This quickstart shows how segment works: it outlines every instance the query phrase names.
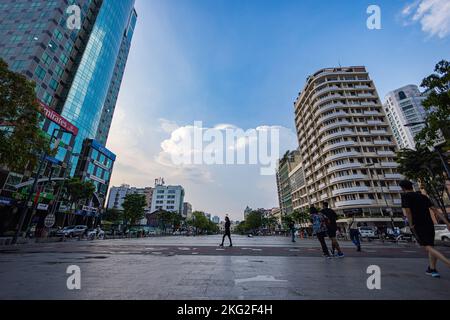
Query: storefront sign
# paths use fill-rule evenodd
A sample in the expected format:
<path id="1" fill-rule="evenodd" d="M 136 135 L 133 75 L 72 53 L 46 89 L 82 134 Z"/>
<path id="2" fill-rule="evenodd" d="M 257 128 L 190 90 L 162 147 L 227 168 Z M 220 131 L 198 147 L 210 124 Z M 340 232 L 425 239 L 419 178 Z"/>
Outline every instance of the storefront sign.
<path id="1" fill-rule="evenodd" d="M 12 204 L 14 200 L 10 198 L 2 197 L 0 197 L 0 205 L 4 205 L 8 206 Z"/>
<path id="2" fill-rule="evenodd" d="M 116 159 L 116 155 L 105 147 L 100 144 L 100 143 L 95 140 L 92 140 L 92 148 L 93 148 L 104 154 L 107 157 L 113 161 L 117 160 Z"/>
<path id="3" fill-rule="evenodd" d="M 58 211 L 62 213 L 67 212 L 69 210 L 68 206 L 62 205 L 61 206 L 60 204 L 59 209 Z"/>
<path id="4" fill-rule="evenodd" d="M 37 210 L 46 211 L 48 210 L 49 205 L 47 204 L 40 204 L 42 203 L 38 204 L 37 209 Z"/>
<path id="5" fill-rule="evenodd" d="M 58 125 L 65 130 L 71 133 L 75 136 L 78 134 L 78 128 L 72 124 L 67 120 L 49 107 L 42 102 L 38 101 L 40 104 L 42 108 L 43 113 L 45 116 L 47 118 Z"/>

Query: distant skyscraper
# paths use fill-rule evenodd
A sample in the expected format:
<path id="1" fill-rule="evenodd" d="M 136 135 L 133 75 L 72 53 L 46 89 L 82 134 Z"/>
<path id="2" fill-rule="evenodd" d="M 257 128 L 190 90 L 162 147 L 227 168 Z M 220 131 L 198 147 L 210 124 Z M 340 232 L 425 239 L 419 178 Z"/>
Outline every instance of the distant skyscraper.
<path id="1" fill-rule="evenodd" d="M 216 216 L 213 216 L 211 220 L 213 223 L 218 224 L 220 223 L 220 217 Z"/>
<path id="2" fill-rule="evenodd" d="M 293 212 L 292 195 L 292 188 L 290 178 L 290 174 L 299 162 L 300 158 L 299 157 L 300 152 L 297 150 L 286 153 L 283 158 L 279 160 L 277 169 L 276 173 L 277 185 L 279 204 L 282 216 L 288 215 Z"/>
<path id="3" fill-rule="evenodd" d="M 400 149 L 406 148 L 411 149 L 415 149 L 415 136 L 424 128 L 424 124 L 418 124 L 406 127 L 405 125 L 415 123 L 419 123 L 425 121 L 426 113 L 422 104 L 426 97 L 419 89 L 416 85 L 408 85 L 388 93 L 385 99 L 384 106 L 385 111 L 393 132 L 394 137 Z"/>

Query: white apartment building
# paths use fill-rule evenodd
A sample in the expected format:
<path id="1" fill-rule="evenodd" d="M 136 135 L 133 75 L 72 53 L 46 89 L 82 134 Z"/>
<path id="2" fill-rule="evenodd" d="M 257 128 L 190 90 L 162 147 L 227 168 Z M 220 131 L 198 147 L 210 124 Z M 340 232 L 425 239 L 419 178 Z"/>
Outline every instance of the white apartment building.
<path id="1" fill-rule="evenodd" d="M 177 212 L 182 216 L 184 207 L 183 209 L 184 197 L 185 193 L 182 186 L 174 186 L 156 185 L 154 189 L 150 213 L 160 210 L 164 210 L 173 212 Z"/>
<path id="2" fill-rule="evenodd" d="M 426 113 L 421 102 L 427 98 L 420 91 L 417 85 L 408 85 L 391 92 L 385 97 L 384 108 L 389 122 L 391 126 L 394 137 L 400 149 L 406 148 L 411 149 L 415 149 L 415 137 L 423 128 L 425 124 L 418 124 L 406 127 L 407 124 L 419 123 L 424 121 Z"/>
<path id="3" fill-rule="evenodd" d="M 153 192 L 153 188 L 149 187 L 142 188 L 130 187 L 130 185 L 124 184 L 119 187 L 111 187 L 107 205 L 107 208 L 110 209 L 123 210 L 123 205 L 125 198 L 128 194 L 143 194 L 146 198 L 147 206 L 146 211 L 149 211 L 151 205 Z"/>
<path id="4" fill-rule="evenodd" d="M 339 213 L 345 213 L 346 209 L 361 209 L 365 215 L 388 215 L 391 210 L 400 214 L 400 188 L 397 184 L 401 178 L 397 170 L 398 165 L 395 161 L 396 145 L 376 89 L 364 66 L 323 69 L 308 77 L 306 85 L 295 102 L 295 121 L 299 141 L 300 161 L 290 174 L 292 193 L 293 208 L 303 210 L 313 205 L 319 207 L 324 200 Z"/>
<path id="5" fill-rule="evenodd" d="M 111 187 L 107 207 L 109 209 L 123 210 L 123 204 L 127 195 L 132 194 L 141 194 L 145 196 L 147 205 L 145 209 L 145 214 L 149 213 L 152 201 L 153 192 L 153 188 L 149 187 L 142 188 L 130 187 L 130 185 L 124 184 L 119 187 Z M 146 225 L 147 221 L 144 217 L 140 222 L 141 225 Z"/>

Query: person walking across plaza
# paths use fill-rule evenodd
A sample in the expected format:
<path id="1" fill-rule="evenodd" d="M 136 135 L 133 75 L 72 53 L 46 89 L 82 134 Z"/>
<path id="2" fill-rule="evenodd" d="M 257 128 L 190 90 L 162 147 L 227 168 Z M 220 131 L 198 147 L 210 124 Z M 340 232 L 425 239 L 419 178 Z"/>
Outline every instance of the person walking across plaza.
<path id="1" fill-rule="evenodd" d="M 232 247 L 231 232 L 231 223 L 229 218 L 228 215 L 225 218 L 225 232 L 223 236 L 222 243 L 219 245 L 222 247 L 224 246 L 224 242 L 226 237 L 228 236 L 230 244 L 229 247 Z"/>
<path id="2" fill-rule="evenodd" d="M 289 224 L 289 229 L 291 234 L 292 242 L 296 242 L 295 237 L 295 223 L 292 221 L 290 221 Z"/>
<path id="3" fill-rule="evenodd" d="M 328 258 L 331 258 L 328 248 L 325 241 L 325 237 L 327 236 L 326 217 L 314 207 L 311 207 L 310 210 L 311 220 L 313 231 L 313 235 L 317 235 L 316 236 L 319 241 L 321 245 L 324 256 Z"/>
<path id="4" fill-rule="evenodd" d="M 320 212 L 327 218 L 326 223 L 327 221 L 327 234 L 330 239 L 331 239 L 332 245 L 331 254 L 333 255 L 337 254 L 337 256 L 341 258 L 345 256 L 344 255 L 337 240 L 337 229 L 338 231 L 337 222 L 337 215 L 335 211 L 330 208 L 328 202 L 323 202 L 323 208 Z"/>
<path id="5" fill-rule="evenodd" d="M 349 225 L 349 232 L 351 241 L 352 241 L 357 248 L 357 252 L 361 252 L 360 233 L 358 227 L 358 222 L 357 222 L 354 214 L 352 214 L 352 218 Z"/>
<path id="6" fill-rule="evenodd" d="M 436 268 L 437 260 L 440 260 L 450 267 L 450 260 L 446 258 L 443 254 L 434 248 L 435 235 L 434 224 L 432 217 L 432 214 L 441 218 L 450 230 L 450 224 L 445 214 L 442 213 L 435 208 L 428 197 L 418 192 L 414 192 L 412 181 L 404 180 L 399 183 L 402 190 L 401 200 L 402 210 L 408 221 L 412 232 L 420 246 L 424 247 L 424 248 L 428 254 L 429 264 L 426 274 L 438 279 L 440 276 Z"/>

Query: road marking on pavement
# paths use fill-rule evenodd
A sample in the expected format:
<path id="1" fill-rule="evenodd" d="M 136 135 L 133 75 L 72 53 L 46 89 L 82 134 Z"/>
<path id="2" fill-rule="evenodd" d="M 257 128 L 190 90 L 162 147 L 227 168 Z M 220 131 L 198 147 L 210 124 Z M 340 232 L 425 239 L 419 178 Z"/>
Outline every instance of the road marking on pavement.
<path id="1" fill-rule="evenodd" d="M 192 249 L 184 247 L 183 247 L 178 247 L 178 250 L 184 251 L 188 251 Z"/>
<path id="2" fill-rule="evenodd" d="M 152 254 L 159 255 L 163 254 L 161 253 L 163 252 L 152 252 Z"/>
<path id="3" fill-rule="evenodd" d="M 250 249 L 253 251 L 262 251 L 262 249 Z"/>
<path id="4" fill-rule="evenodd" d="M 298 249 L 289 249 L 289 251 L 294 252 L 300 252 L 300 250 Z"/>
<path id="5" fill-rule="evenodd" d="M 192 252 L 192 255 L 198 255 L 198 252 Z"/>
<path id="6" fill-rule="evenodd" d="M 252 248 L 241 248 L 241 250 L 252 250 Z"/>
<path id="7" fill-rule="evenodd" d="M 276 277 L 271 276 L 259 275 L 251 278 L 239 279 L 235 279 L 235 283 L 238 284 L 238 283 L 253 282 L 287 282 L 287 280 L 278 280 L 274 278 Z"/>

